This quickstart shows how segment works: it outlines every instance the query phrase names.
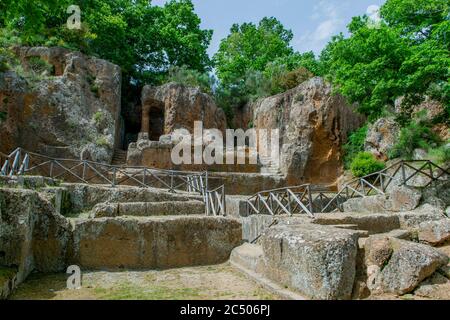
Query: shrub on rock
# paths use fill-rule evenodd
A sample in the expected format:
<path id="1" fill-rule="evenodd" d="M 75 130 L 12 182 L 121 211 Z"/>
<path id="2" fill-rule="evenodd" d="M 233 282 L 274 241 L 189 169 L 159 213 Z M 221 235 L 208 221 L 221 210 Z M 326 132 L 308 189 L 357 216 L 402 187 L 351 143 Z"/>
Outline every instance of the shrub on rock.
<path id="1" fill-rule="evenodd" d="M 383 162 L 376 160 L 375 156 L 368 152 L 359 152 L 351 164 L 351 170 L 354 176 L 358 177 L 362 177 L 384 169 L 385 165 Z"/>

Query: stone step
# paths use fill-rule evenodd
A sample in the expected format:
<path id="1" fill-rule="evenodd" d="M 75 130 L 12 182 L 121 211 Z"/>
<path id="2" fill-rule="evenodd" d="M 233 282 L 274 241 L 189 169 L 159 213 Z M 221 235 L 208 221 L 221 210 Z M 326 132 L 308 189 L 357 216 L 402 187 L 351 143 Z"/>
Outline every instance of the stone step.
<path id="1" fill-rule="evenodd" d="M 115 149 L 114 152 L 112 160 L 112 165 L 122 165 L 126 163 L 127 157 L 127 151 L 118 149 Z"/>
<path id="2" fill-rule="evenodd" d="M 223 263 L 227 261 L 232 250 L 241 244 L 241 226 L 238 220 L 221 217 L 209 217 L 199 216 L 134 217 L 122 217 L 95 219 L 78 219 L 73 221 L 73 262 L 82 268 L 98 270 L 107 269 L 161 269 L 185 267 L 203 265 L 213 265 Z"/>
<path id="3" fill-rule="evenodd" d="M 194 200 L 188 201 L 175 201 L 153 202 L 139 202 L 117 203 L 102 203 L 98 204 L 92 209 L 91 216 L 93 218 L 113 217 L 124 216 L 150 217 L 153 216 L 170 216 L 193 215 L 201 215 L 205 213 L 205 205 L 202 201 Z"/>

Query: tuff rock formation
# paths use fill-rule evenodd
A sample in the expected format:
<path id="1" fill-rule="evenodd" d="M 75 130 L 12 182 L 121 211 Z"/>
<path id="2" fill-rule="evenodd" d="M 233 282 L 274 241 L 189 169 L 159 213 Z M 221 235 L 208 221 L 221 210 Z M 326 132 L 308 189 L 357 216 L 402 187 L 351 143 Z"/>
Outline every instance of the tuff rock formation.
<path id="1" fill-rule="evenodd" d="M 364 119 L 361 115 L 356 114 L 353 109 L 342 96 L 333 94 L 331 86 L 322 79 L 316 77 L 305 82 L 293 89 L 281 94 L 257 101 L 252 107 L 253 111 L 253 126 L 257 129 L 280 129 L 281 172 L 287 179 L 287 184 L 292 185 L 306 182 L 323 183 L 335 183 L 337 179 L 342 173 L 342 155 L 341 146 L 346 140 L 349 133 L 360 127 Z"/>
<path id="2" fill-rule="evenodd" d="M 372 153 L 378 158 L 384 160 L 388 160 L 388 152 L 394 145 L 397 141 L 400 131 L 400 127 L 393 118 L 381 118 L 374 123 L 369 126 L 367 136 L 365 142 L 365 150 Z"/>
<path id="3" fill-rule="evenodd" d="M 203 129 L 218 129 L 224 132 L 226 128 L 226 119 L 224 111 L 217 107 L 213 99 L 198 88 L 194 88 L 174 83 L 169 83 L 158 87 L 144 86 L 142 93 L 142 102 L 143 108 L 149 108 L 150 112 L 150 130 L 153 130 L 152 126 L 158 126 L 158 123 L 153 122 L 152 118 L 152 110 L 156 111 L 153 115 L 157 115 L 157 111 L 162 111 L 163 115 L 163 121 L 161 128 L 157 128 L 165 135 L 173 133 L 177 129 L 186 129 L 193 134 L 194 124 L 195 121 L 203 121 Z"/>
<path id="4" fill-rule="evenodd" d="M 18 47 L 14 49 L 23 71 L 10 71 L 0 74 L 0 111 L 6 113 L 6 119 L 0 123 L 0 151 L 7 153 L 19 146 L 32 151 L 60 158 L 83 158 L 97 161 L 110 162 L 119 131 L 119 125 L 121 85 L 121 71 L 119 67 L 109 62 L 57 47 L 50 48 L 42 47 Z M 34 74 L 30 73 L 33 66 L 31 61 L 37 61 L 46 61 L 52 68 L 52 72 L 43 74 Z"/>

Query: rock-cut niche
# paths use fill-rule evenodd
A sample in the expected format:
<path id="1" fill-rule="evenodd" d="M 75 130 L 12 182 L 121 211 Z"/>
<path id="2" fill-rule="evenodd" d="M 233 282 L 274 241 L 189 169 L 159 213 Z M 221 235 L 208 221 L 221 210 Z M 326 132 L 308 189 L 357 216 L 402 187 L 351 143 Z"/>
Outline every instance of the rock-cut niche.
<path id="1" fill-rule="evenodd" d="M 148 138 L 152 141 L 159 141 L 159 139 L 164 133 L 164 125 L 165 117 L 164 112 L 165 108 L 163 102 L 151 99 L 144 102 L 142 110 L 142 124 L 141 133 L 148 134 Z"/>

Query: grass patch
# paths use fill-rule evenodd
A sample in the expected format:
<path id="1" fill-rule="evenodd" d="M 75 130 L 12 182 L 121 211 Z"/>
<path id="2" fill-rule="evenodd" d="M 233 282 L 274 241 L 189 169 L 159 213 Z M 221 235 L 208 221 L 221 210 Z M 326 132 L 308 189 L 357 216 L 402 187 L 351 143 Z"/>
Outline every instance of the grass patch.
<path id="1" fill-rule="evenodd" d="M 109 288 L 98 288 L 94 290 L 99 299 L 104 300 L 191 300 L 200 298 L 199 290 L 191 288 L 172 288 L 160 286 L 150 287 L 138 287 L 130 283 L 126 282 L 115 287 Z"/>

